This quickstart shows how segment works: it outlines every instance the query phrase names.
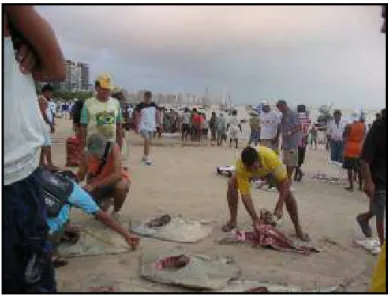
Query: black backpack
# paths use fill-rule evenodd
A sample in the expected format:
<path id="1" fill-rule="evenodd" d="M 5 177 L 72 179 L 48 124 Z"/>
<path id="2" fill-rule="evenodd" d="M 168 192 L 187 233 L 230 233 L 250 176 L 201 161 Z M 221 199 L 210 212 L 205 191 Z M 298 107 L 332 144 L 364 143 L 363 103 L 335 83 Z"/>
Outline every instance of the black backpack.
<path id="1" fill-rule="evenodd" d="M 73 191 L 74 186 L 72 180 L 68 178 L 68 176 L 59 172 L 55 172 L 42 168 L 40 174 L 41 182 L 43 190 L 47 213 L 47 218 L 53 218 L 57 217 L 60 211 L 65 204 L 69 204 L 68 199 Z"/>

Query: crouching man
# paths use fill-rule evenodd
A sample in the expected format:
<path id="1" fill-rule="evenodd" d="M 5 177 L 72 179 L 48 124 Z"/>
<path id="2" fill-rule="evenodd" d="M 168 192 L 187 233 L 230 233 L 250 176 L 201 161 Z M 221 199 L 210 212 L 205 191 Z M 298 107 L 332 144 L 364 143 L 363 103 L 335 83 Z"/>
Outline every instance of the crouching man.
<path id="1" fill-rule="evenodd" d="M 260 146 L 256 149 L 251 147 L 247 147 L 241 152 L 241 157 L 236 163 L 236 169 L 235 174 L 229 179 L 227 194 L 227 198 L 230 214 L 230 220 L 221 228 L 225 233 L 236 228 L 237 224 L 238 198 L 238 191 L 240 191 L 242 201 L 254 224 L 260 219 L 255 210 L 250 192 L 250 181 L 253 179 L 265 179 L 274 186 L 276 186 L 279 193 L 279 198 L 275 208 L 274 215 L 280 220 L 283 215 L 283 208 L 284 202 L 296 230 L 297 237 L 303 241 L 309 241 L 309 236 L 303 232 L 299 222 L 297 203 L 290 189 L 290 185 L 286 170 L 279 158 L 274 151 L 266 147 Z"/>
<path id="2" fill-rule="evenodd" d="M 78 181 L 81 182 L 86 178 L 86 185 L 84 188 L 93 198 L 103 211 L 108 211 L 111 205 L 111 200 L 113 197 L 113 204 L 114 208 L 111 215 L 117 220 L 119 219 L 119 214 L 129 191 L 130 185 L 129 175 L 127 171 L 122 165 L 122 158 L 120 148 L 117 144 L 108 142 L 102 134 L 92 134 L 88 137 L 86 151 L 77 174 Z"/>
<path id="3" fill-rule="evenodd" d="M 61 241 L 69 241 L 74 243 L 78 240 L 79 234 L 78 230 L 70 226 L 70 209 L 73 207 L 81 209 L 86 214 L 95 216 L 96 219 L 117 233 L 121 234 L 131 248 L 135 250 L 140 241 L 138 236 L 132 234 L 108 214 L 100 209 L 90 195 L 75 182 L 76 177 L 70 172 L 56 173 L 46 170 L 42 170 L 42 178 L 48 217 L 49 237 L 54 249 L 53 260 L 54 267 L 58 267 L 66 265 L 67 261 L 58 255 L 57 248 Z"/>

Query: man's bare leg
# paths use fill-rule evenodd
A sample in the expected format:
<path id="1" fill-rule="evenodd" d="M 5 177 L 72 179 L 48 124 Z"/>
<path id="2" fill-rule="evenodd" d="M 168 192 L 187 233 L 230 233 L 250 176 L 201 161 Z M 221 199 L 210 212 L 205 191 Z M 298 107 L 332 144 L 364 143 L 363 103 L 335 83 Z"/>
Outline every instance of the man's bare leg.
<path id="1" fill-rule="evenodd" d="M 297 237 L 303 241 L 310 241 L 310 239 L 308 235 L 303 232 L 299 221 L 298 210 L 297 203 L 292 193 L 290 191 L 290 194 L 286 200 L 285 202 L 288 213 L 293 223 L 296 233 Z"/>
<path id="2" fill-rule="evenodd" d="M 149 150 L 150 146 L 150 140 L 149 142 L 148 138 L 144 138 L 144 149 L 143 154 L 144 152 L 144 157 L 148 157 L 150 149 Z"/>
<path id="3" fill-rule="evenodd" d="M 235 177 L 233 177 L 229 180 L 228 184 L 227 195 L 227 200 L 230 214 L 230 218 L 226 225 L 225 224 L 222 228 L 223 231 L 230 231 L 230 230 L 235 228 L 237 224 L 238 201 L 238 196 L 237 181 Z"/>
<path id="4" fill-rule="evenodd" d="M 120 212 L 123 205 L 126 199 L 126 197 L 129 191 L 130 186 L 130 182 L 126 179 L 122 179 L 122 180 L 118 182 L 115 186 L 113 194 L 114 202 L 114 212 L 118 213 L 119 212 Z"/>
<path id="5" fill-rule="evenodd" d="M 287 175 L 290 182 L 291 185 L 292 180 L 292 176 L 294 172 L 295 167 L 291 166 L 287 166 L 286 169 L 287 167 Z"/>
<path id="6" fill-rule="evenodd" d="M 44 147 L 41 147 L 40 157 L 39 166 L 41 166 L 41 167 L 45 166 L 45 154 Z"/>
<path id="7" fill-rule="evenodd" d="M 382 247 L 385 239 L 384 230 L 384 220 L 380 219 L 379 220 L 377 216 L 376 218 L 376 229 L 380 242 L 380 244 Z"/>

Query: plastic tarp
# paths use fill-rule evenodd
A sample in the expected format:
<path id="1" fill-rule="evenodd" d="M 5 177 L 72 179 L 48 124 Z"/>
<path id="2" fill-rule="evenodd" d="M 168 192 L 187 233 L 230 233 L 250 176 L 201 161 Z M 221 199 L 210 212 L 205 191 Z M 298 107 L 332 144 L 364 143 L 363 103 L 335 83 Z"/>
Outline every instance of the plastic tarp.
<path id="1" fill-rule="evenodd" d="M 172 217 L 166 215 L 169 220 L 167 223 L 159 227 L 150 227 L 149 223 L 150 223 L 159 217 L 148 219 L 138 225 L 133 225 L 132 230 L 135 233 L 142 236 L 150 237 L 163 240 L 184 243 L 194 243 L 199 241 L 207 237 L 211 234 L 212 230 L 211 225 L 205 221 L 191 220 L 186 219 L 180 216 Z"/>
<path id="2" fill-rule="evenodd" d="M 154 252 L 143 255 L 141 259 L 141 276 L 146 279 L 155 282 L 173 285 L 191 289 L 204 290 L 218 290 L 226 287 L 230 280 L 238 278 L 240 274 L 240 270 L 232 259 L 228 257 L 213 257 L 198 255 L 192 255 L 179 250 L 175 250 L 167 253 Z"/>
<path id="3" fill-rule="evenodd" d="M 78 222 L 76 225 L 81 230 L 80 238 L 76 244 L 72 245 L 65 243 L 60 244 L 58 248 L 59 253 L 64 257 L 93 256 L 111 254 L 116 254 L 132 250 L 131 249 L 122 236 L 108 228 L 93 218 L 88 218 L 81 226 Z"/>
<path id="4" fill-rule="evenodd" d="M 288 285 L 282 285 L 272 284 L 268 282 L 253 281 L 245 280 L 233 280 L 235 281 L 230 281 L 226 287 L 216 292 L 235 293 L 243 293 L 241 292 L 250 293 L 288 293 L 311 292 L 318 293 L 322 292 L 327 293 L 332 292 L 336 292 L 340 291 L 340 287 L 329 287 L 320 289 L 310 290 L 305 290 L 296 286 Z"/>

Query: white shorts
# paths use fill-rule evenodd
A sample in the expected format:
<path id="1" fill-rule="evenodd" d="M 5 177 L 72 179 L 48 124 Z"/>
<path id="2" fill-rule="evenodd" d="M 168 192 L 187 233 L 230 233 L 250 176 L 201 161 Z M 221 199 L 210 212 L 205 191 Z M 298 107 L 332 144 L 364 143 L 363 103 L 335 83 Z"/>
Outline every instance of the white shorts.
<path id="1" fill-rule="evenodd" d="M 239 132 L 240 132 L 238 128 L 230 128 L 229 134 L 229 138 L 232 139 L 239 139 Z"/>

